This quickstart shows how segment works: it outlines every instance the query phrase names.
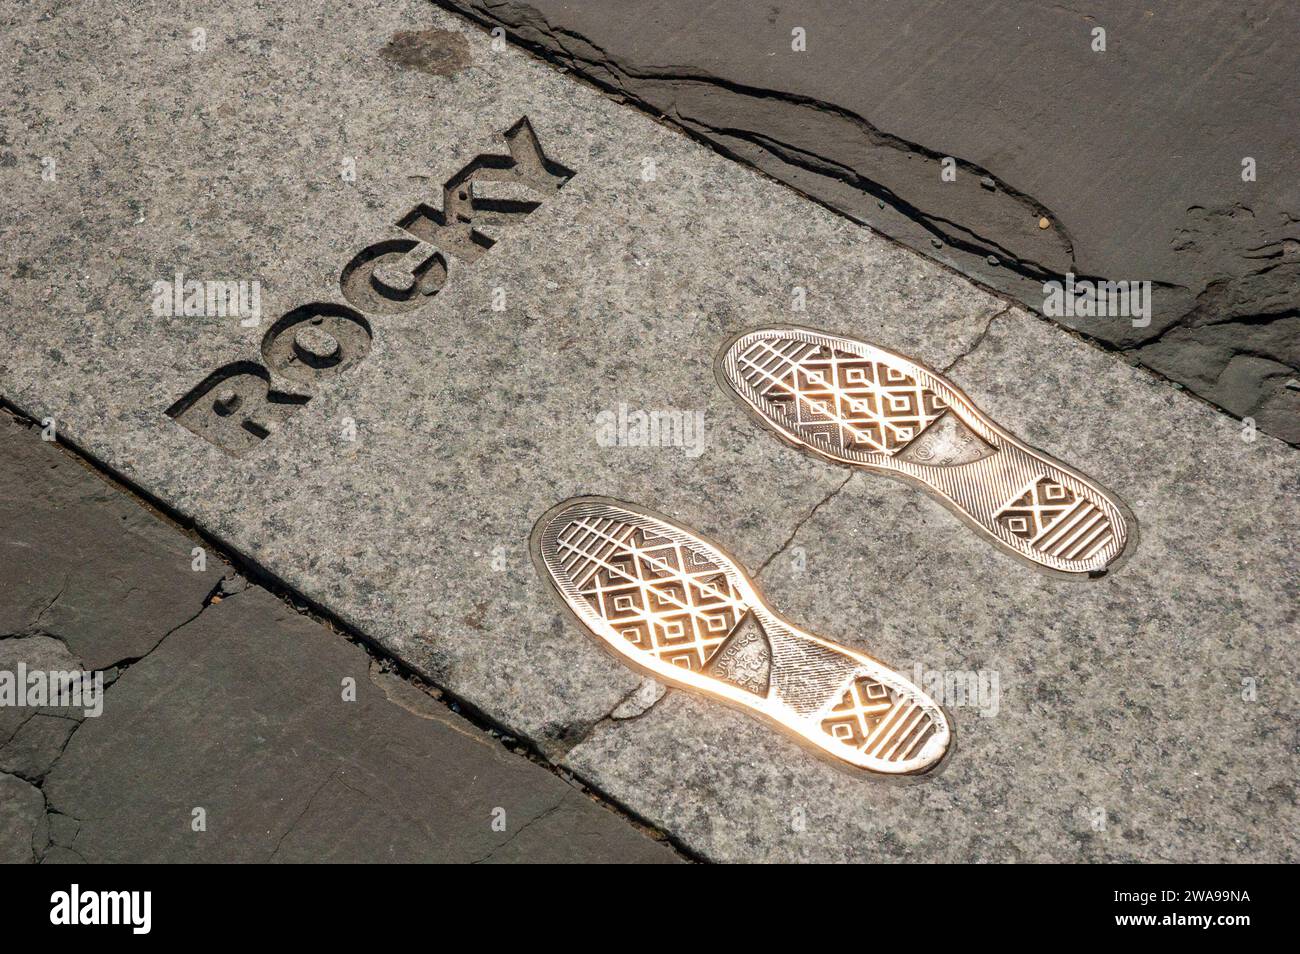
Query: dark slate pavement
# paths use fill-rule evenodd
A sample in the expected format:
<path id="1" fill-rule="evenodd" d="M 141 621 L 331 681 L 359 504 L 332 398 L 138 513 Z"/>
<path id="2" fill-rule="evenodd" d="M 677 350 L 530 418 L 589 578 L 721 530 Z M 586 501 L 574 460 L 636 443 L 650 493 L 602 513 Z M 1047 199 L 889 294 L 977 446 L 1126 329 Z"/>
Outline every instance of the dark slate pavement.
<path id="1" fill-rule="evenodd" d="M 199 543 L 0 411 L 0 671 L 97 669 L 106 675 L 102 716 L 86 718 L 82 710 L 0 706 L 0 862 L 290 861 L 577 862 L 672 862 L 679 856 L 585 792 L 504 745 L 341 635 L 239 577 L 213 552 L 196 572 L 191 549 Z"/>
<path id="2" fill-rule="evenodd" d="M 1044 305 L 1043 283 L 1070 271 L 1079 277 L 1153 281 L 1154 311 L 1146 328 L 1121 318 L 1061 317 L 1063 323 L 1286 441 L 1300 442 L 1300 108 L 1296 85 L 1300 6 L 1285 0 L 1230 6 L 1203 0 L 1141 4 L 1103 0 L 1078 5 L 1036 4 L 1012 0 L 975 4 L 905 0 L 802 0 L 798 3 L 670 0 L 623 4 L 592 0 L 437 0 L 442 5 L 496 26 L 587 77 L 658 113 L 724 152 L 1040 311 Z M 943 156 L 957 160 L 955 181 L 940 177 Z M 806 51 L 792 51 L 792 30 L 805 30 Z M 1255 181 L 1242 181 L 1244 158 L 1255 159 Z M 1096 28 L 1105 29 L 1105 51 L 1093 50 Z"/>

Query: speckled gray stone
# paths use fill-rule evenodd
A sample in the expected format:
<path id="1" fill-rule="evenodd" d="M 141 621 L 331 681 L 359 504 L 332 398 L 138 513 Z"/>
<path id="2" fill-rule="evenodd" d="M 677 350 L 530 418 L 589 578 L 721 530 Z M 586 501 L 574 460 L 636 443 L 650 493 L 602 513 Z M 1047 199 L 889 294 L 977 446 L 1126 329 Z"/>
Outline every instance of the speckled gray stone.
<path id="1" fill-rule="evenodd" d="M 1009 316 L 954 373 L 1000 421 L 1094 475 L 1131 501 L 1142 523 L 1170 521 L 1114 580 L 1089 585 L 1045 579 L 1001 556 L 916 491 L 860 476 L 808 518 L 844 482 L 845 472 L 791 451 L 753 424 L 714 384 L 712 362 L 720 342 L 739 328 L 786 320 L 860 336 L 943 368 L 973 348 L 1004 303 L 513 51 L 418 2 L 328 3 L 325 8 L 240 1 L 223 7 L 135 5 L 131 22 L 157 28 L 105 30 L 103 11 L 63 11 L 0 36 L 15 79 L 0 105 L 0 133 L 20 161 L 0 171 L 11 204 L 0 211 L 1 392 L 36 417 L 53 416 L 78 443 L 427 675 L 590 778 L 714 858 L 1210 857 L 1294 857 L 1293 769 L 1281 740 L 1292 719 L 1279 583 L 1294 456 L 1269 438 L 1242 445 L 1231 422 L 1044 324 Z M 703 532 L 757 569 L 795 535 L 810 568 L 795 581 L 784 553 L 763 574 L 775 606 L 798 621 L 906 667 L 995 667 L 1006 676 L 1001 714 L 987 720 L 957 708 L 957 747 L 942 775 L 911 786 L 840 774 L 745 717 L 674 692 L 631 719 L 607 718 L 640 683 L 569 621 L 530 566 L 526 543 L 535 520 L 556 501 L 585 492 L 637 500 Z M 432 301 L 405 315 L 371 316 L 375 337 L 365 361 L 326 383 L 252 454 L 233 459 L 163 413 L 219 365 L 257 358 L 269 322 L 307 301 L 341 301 L 338 270 L 420 200 L 439 204 L 441 184 L 479 153 L 505 151 L 500 134 L 526 114 L 547 152 L 577 174 L 471 266 L 451 259 L 449 280 Z M 193 279 L 261 280 L 264 321 L 253 329 L 232 318 L 155 318 L 150 287 L 180 270 Z M 601 446 L 596 419 L 620 409 L 702 411 L 706 440 L 698 457 L 678 447 Z M 381 55 L 395 34 L 432 28 L 466 32 L 470 67 L 445 77 L 403 66 Z M 1217 708 L 1187 700 L 1154 707 L 1151 684 L 1187 689 L 1188 675 L 1144 668 L 1145 653 L 1179 663 L 1208 652 L 1207 672 L 1238 664 Z M 1250 567 L 1240 593 L 1185 613 L 1221 573 Z M 1240 678 L 1258 673 L 1261 702 L 1237 712 Z M 58 156 L 59 180 L 40 180 L 43 155 Z M 191 51 L 189 29 L 207 29 L 207 52 Z M 131 86 L 101 81 L 131 61 Z M 1109 812 L 1106 834 L 1091 831 L 1095 808 Z M 1226 638 L 1244 655 L 1219 659 Z M 1190 510 L 1224 519 L 1184 523 Z M 339 177 L 351 158 L 357 181 Z"/>
<path id="2" fill-rule="evenodd" d="M 714 384 L 712 359 L 727 334 L 764 321 L 797 319 L 854 331 L 942 366 L 968 348 L 1002 304 L 966 283 L 510 49 L 493 51 L 486 33 L 420 2 L 331 3 L 324 8 L 242 0 L 226 7 L 132 7 L 139 30 L 104 30 L 100 14 L 66 10 L 4 35 L 0 52 L 14 66 L 0 126 L 20 162 L 0 172 L 14 205 L 2 211 L 2 392 L 37 417 L 51 416 L 82 446 L 444 685 L 553 754 L 564 751 L 623 700 L 639 680 L 572 630 L 533 571 L 526 545 L 535 520 L 561 498 L 596 492 L 647 502 L 723 539 L 755 565 L 772 553 L 839 477 L 813 462 L 783 463 Z M 420 201 L 441 203 L 441 184 L 478 154 L 506 152 L 500 135 L 526 114 L 549 156 L 577 174 L 525 220 L 493 232 L 500 242 L 471 266 L 452 258 L 445 288 L 409 314 L 374 316 L 370 356 L 326 385 L 253 453 L 234 459 L 166 417 L 164 411 L 218 366 L 259 356 L 259 342 L 276 317 L 308 301 L 340 301 L 339 269 Z M 264 321 L 254 329 L 229 318 L 153 316 L 151 286 L 180 270 L 193 279 L 260 280 Z M 703 412 L 704 452 L 693 458 L 682 448 L 601 447 L 596 418 L 620 408 Z M 470 67 L 444 77 L 396 64 L 382 54 L 395 34 L 434 27 L 466 34 Z M 130 88 L 100 80 L 131 61 Z M 58 180 L 41 180 L 41 155 L 58 157 Z M 206 28 L 206 53 L 192 51 L 190 29 Z M 356 182 L 340 178 L 344 159 L 355 160 Z M 356 422 L 356 441 L 342 439 L 346 417 Z M 493 311 L 494 289 L 504 290 L 504 311 Z M 67 52 L 53 62 L 42 52 L 55 44 Z"/>
<path id="3" fill-rule="evenodd" d="M 937 774 L 901 786 L 853 776 L 824 764 L 750 719 L 674 692 L 639 720 L 603 723 L 591 740 L 569 753 L 569 764 L 712 859 L 995 861 L 1295 861 L 1300 858 L 1300 815 L 1296 810 L 1297 626 L 1297 452 L 1271 437 L 1243 442 L 1239 425 L 1017 310 L 996 320 L 982 345 L 955 368 L 954 378 L 992 416 L 1030 442 L 1077 464 L 1123 497 L 1138 517 L 1140 545 L 1126 564 L 1098 582 L 1053 579 L 993 551 L 926 495 L 900 483 L 859 472 L 808 521 L 759 579 L 772 606 L 815 631 L 877 655 L 902 671 L 998 672 L 997 709 L 952 704 L 956 746 Z M 799 453 L 772 440 L 770 454 L 793 465 Z"/>

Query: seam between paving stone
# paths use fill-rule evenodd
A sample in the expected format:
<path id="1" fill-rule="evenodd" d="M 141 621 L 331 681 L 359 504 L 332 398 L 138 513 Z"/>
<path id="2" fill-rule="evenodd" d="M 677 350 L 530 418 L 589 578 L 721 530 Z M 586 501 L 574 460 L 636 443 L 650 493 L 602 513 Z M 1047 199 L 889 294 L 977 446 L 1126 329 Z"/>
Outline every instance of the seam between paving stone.
<path id="1" fill-rule="evenodd" d="M 861 116 L 833 104 L 781 90 L 753 87 L 701 72 L 688 72 L 675 68 L 633 68 L 615 61 L 602 47 L 577 32 L 552 25 L 541 12 L 521 4 L 508 4 L 526 22 L 523 26 L 540 32 L 556 44 L 558 51 L 549 49 L 519 34 L 520 24 L 511 24 L 491 13 L 448 0 L 436 0 L 444 9 L 485 26 L 501 26 L 514 31 L 514 40 L 535 54 L 552 62 L 567 58 L 569 70 L 582 63 L 600 68 L 612 79 L 609 83 L 583 73 L 581 77 L 607 94 L 614 93 L 627 102 L 660 117 L 664 116 L 621 81 L 620 74 L 633 79 L 703 84 L 753 98 L 778 101 L 804 107 L 845 120 L 867 133 L 869 137 L 905 154 L 941 158 L 940 154 L 877 128 Z M 832 177 L 876 195 L 863 184 L 867 180 L 856 170 L 836 160 L 735 127 L 720 128 L 705 121 L 682 116 L 674 105 L 672 120 L 679 130 L 694 133 L 689 124 L 752 142 L 773 153 L 778 146 L 787 154 L 795 151 L 811 158 L 800 167 L 819 176 L 827 177 L 830 166 L 842 171 Z M 1050 273 L 1042 264 L 1010 254 L 999 242 L 940 216 L 929 214 L 877 185 L 887 201 L 908 218 L 924 226 L 928 223 L 945 224 L 970 234 L 985 247 L 972 246 L 965 250 L 983 255 L 995 249 L 1005 264 L 1029 277 L 1040 279 Z M 998 180 L 991 172 L 965 160 L 957 160 L 960 167 L 977 178 L 992 180 L 1006 194 L 1025 201 L 1036 213 L 1052 217 L 1075 263 L 1074 243 L 1057 216 L 1039 200 Z M 972 244 L 951 234 L 944 234 L 944 240 L 954 248 Z M 565 42 L 567 38 L 592 50 L 595 56 L 573 51 Z M 698 134 L 692 135 L 725 156 L 726 149 Z"/>
<path id="2" fill-rule="evenodd" d="M 533 22 L 527 24 L 547 35 L 560 48 L 555 51 L 519 34 L 517 26 L 454 0 L 432 0 L 440 8 L 483 29 L 503 28 L 517 47 L 611 99 L 651 117 L 662 126 L 688 138 L 715 153 L 853 223 L 871 229 L 872 233 L 893 245 L 923 257 L 928 262 L 961 278 L 1012 308 L 1019 307 L 1052 328 L 1114 356 L 1174 390 L 1201 403 L 1227 418 L 1240 421 L 1245 418 L 1191 391 L 1182 384 L 1141 362 L 1136 353 L 1164 336 L 1174 328 L 1186 328 L 1182 321 L 1196 306 L 1180 316 L 1152 338 L 1123 348 L 1052 320 L 1011 295 L 985 283 L 976 275 L 969 274 L 942 260 L 928 256 L 897 239 L 865 223 L 850 212 L 777 177 L 733 153 L 695 127 L 712 130 L 712 126 L 676 115 L 669 116 L 640 98 L 636 92 L 582 70 L 584 64 L 600 67 L 613 79 L 620 72 L 635 78 L 671 81 L 678 79 L 746 90 L 751 88 L 704 74 L 676 74 L 668 72 L 637 75 L 606 56 L 600 60 L 585 59 L 565 46 L 562 37 L 567 36 L 604 55 L 600 47 L 578 33 L 553 27 L 529 7 Z M 925 213 L 891 195 L 892 207 L 924 228 L 928 222 L 940 222 L 961 228 L 999 250 L 1003 264 L 1014 263 L 1028 277 L 1034 277 L 1033 268 L 1041 271 L 1040 279 L 1047 280 L 1054 274 L 1041 269 L 1036 263 L 1010 255 L 995 242 L 982 238 L 965 226 Z M 752 92 L 816 107 L 826 112 L 835 112 L 839 107 L 804 97 L 754 88 Z M 1041 206 L 1033 197 L 1000 183 L 999 188 Z M 1172 282 L 1155 281 L 1153 287 L 1186 289 L 1184 285 Z M 1044 213 L 1059 224 L 1059 217 L 1043 206 Z M 1066 234 L 1065 239 L 1074 261 L 1073 241 Z M 810 165 L 800 167 L 817 175 L 825 175 Z M 837 164 L 833 161 L 807 152 L 822 163 Z M 1094 279 L 1098 276 L 1077 275 L 1080 280 Z M 761 143 L 756 143 L 775 156 L 775 152 Z M 918 155 L 929 151 L 915 146 Z M 914 145 L 899 139 L 904 146 Z"/>
<path id="3" fill-rule="evenodd" d="M 289 605 L 298 614 L 310 618 L 362 649 L 366 654 L 449 710 L 453 716 L 478 727 L 506 751 L 531 761 L 653 839 L 666 845 L 684 860 L 697 863 L 706 859 L 671 833 L 649 821 L 585 778 L 549 760 L 528 737 L 496 722 L 474 704 L 428 678 L 383 648 L 382 644 L 291 587 L 259 562 L 252 560 L 195 521 L 141 487 L 60 432 L 53 444 L 119 493 L 124 494 L 180 532 L 196 540 L 234 570 Z M 229 573 L 218 582 L 194 616 L 168 631 L 144 656 L 122 661 L 115 668 L 125 670 L 154 652 L 169 636 L 196 621 L 216 598 L 231 599 L 243 590 L 224 595 L 223 586 L 231 577 Z M 36 417 L 0 393 L 0 409 L 29 430 L 39 427 Z M 48 818 L 52 808 L 41 786 L 27 781 L 42 792 Z M 60 759 L 77 730 L 72 731 L 62 747 Z M 46 854 L 52 845 L 47 833 Z"/>

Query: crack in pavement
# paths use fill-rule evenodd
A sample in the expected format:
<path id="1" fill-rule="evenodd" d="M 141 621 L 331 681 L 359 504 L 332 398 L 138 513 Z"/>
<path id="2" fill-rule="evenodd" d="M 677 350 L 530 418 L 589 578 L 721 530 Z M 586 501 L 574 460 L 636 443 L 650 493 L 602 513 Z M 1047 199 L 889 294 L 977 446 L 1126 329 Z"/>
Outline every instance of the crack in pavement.
<path id="1" fill-rule="evenodd" d="M 50 834 L 49 820 L 51 815 L 61 815 L 74 819 L 80 826 L 80 821 L 52 803 L 44 787 L 49 775 L 56 769 L 86 720 L 84 716 L 80 718 L 54 713 L 42 713 L 40 708 L 35 708 L 18 726 L 19 730 L 38 715 L 44 714 L 74 722 L 74 726 L 60 744 L 57 754 L 50 758 L 42 773 L 35 777 L 28 777 L 17 771 L 1 773 L 22 780 L 40 792 L 44 803 L 46 822 L 46 845 L 38 851 L 33 845 L 34 862 L 41 863 L 55 844 Z M 148 652 L 138 657 L 120 660 L 109 666 L 93 671 L 98 675 L 113 672 L 113 678 L 105 682 L 103 689 L 104 695 L 117 683 L 119 677 L 136 663 L 146 658 L 158 649 L 170 636 L 199 618 L 213 603 L 213 597 L 220 592 L 224 577 L 203 602 L 198 611 L 187 620 L 165 632 Z M 72 655 L 65 641 L 57 635 L 39 631 L 25 637 L 8 637 L 22 639 L 38 635 L 57 641 Z M 17 730 L 4 744 L 12 741 L 17 735 Z"/>
<path id="2" fill-rule="evenodd" d="M 56 815 L 72 818 L 80 826 L 80 821 L 52 803 L 45 789 L 46 780 L 61 762 L 86 720 L 85 716 L 43 711 L 49 707 L 31 707 L 0 747 L 7 746 L 15 740 L 22 729 L 30 725 L 37 716 L 44 715 L 65 720 L 73 724 L 54 752 L 50 747 L 38 747 L 34 752 L 33 774 L 27 774 L 20 768 L 0 774 L 18 779 L 40 792 L 44 806 L 46 838 L 44 847 L 32 846 L 33 860 L 39 864 L 56 844 L 50 832 L 50 819 Z M 225 599 L 233 598 L 241 591 L 227 588 L 240 580 L 232 574 L 225 574 L 201 601 L 197 610 L 188 618 L 163 632 L 146 652 L 134 657 L 123 657 L 92 671 L 92 675 L 104 678 L 103 691 L 106 696 L 122 674 L 153 653 L 174 634 L 194 622 L 211 606 Z M 74 653 L 65 638 L 42 627 L 44 618 L 66 593 L 70 584 L 68 575 L 64 574 L 61 585 L 55 594 L 20 631 L 0 637 L 2 641 L 44 638 L 58 644 L 67 655 L 73 668 L 80 670 L 83 664 L 78 655 Z M 102 473 L 95 474 L 110 484 L 114 493 L 122 493 L 122 487 Z M 80 465 L 92 469 L 84 459 L 62 447 Z M 20 424 L 30 424 L 24 418 L 14 415 Z"/>
<path id="3" fill-rule="evenodd" d="M 640 720 L 654 709 L 671 694 L 672 689 L 661 685 L 662 691 L 659 696 L 640 711 L 627 716 L 619 717 L 614 715 L 638 694 L 643 691 L 647 683 L 661 686 L 649 676 L 642 678 L 640 683 L 623 696 L 609 711 L 599 718 L 589 723 L 580 736 L 563 750 L 563 755 L 566 756 L 589 740 L 606 724 L 627 724 Z"/>
<path id="4" fill-rule="evenodd" d="M 38 710 L 32 714 L 32 718 L 43 715 L 49 718 L 55 718 L 74 723 L 74 727 L 63 740 L 56 755 L 49 761 L 49 765 L 38 775 L 29 776 L 16 769 L 12 770 L 7 773 L 19 778 L 38 788 L 42 788 L 45 779 L 65 753 L 72 737 L 83 722 L 85 718 L 76 718 L 51 712 L 42 712 Z M 24 725 L 32 720 L 28 719 L 24 721 Z"/>
<path id="5" fill-rule="evenodd" d="M 138 656 L 123 658 L 107 668 L 118 669 L 119 675 L 153 654 L 167 639 L 180 630 L 194 622 L 211 607 L 221 602 L 236 598 L 243 590 L 227 593 L 223 588 L 228 578 L 223 576 L 203 599 L 199 608 L 192 616 L 166 631 L 148 651 Z"/>
<path id="6" fill-rule="evenodd" d="M 33 632 L 38 629 L 41 620 L 48 611 L 56 604 L 66 591 L 68 584 L 68 578 L 65 573 L 62 585 L 55 595 L 37 615 L 30 628 Z"/>
<path id="7" fill-rule="evenodd" d="M 761 576 L 768 566 L 790 546 L 801 529 L 820 509 L 840 493 L 857 472 L 852 470 L 838 486 L 837 486 L 820 501 L 813 506 L 796 524 L 782 545 L 770 556 L 763 562 L 754 574 L 755 579 Z"/>
<path id="8" fill-rule="evenodd" d="M 995 322 L 1012 311 L 1016 306 L 1010 305 L 992 315 L 970 345 L 950 362 L 942 370 L 945 375 L 949 374 L 957 365 L 980 348 L 989 334 Z"/>
<path id="9" fill-rule="evenodd" d="M 302 809 L 285 830 L 278 839 L 274 848 L 266 860 L 266 864 L 273 860 L 280 850 L 287 837 L 295 830 L 312 806 L 316 799 L 329 783 L 339 777 L 343 769 L 342 765 L 330 773 L 313 792 L 304 805 Z"/>
<path id="10" fill-rule="evenodd" d="M 558 811 L 570 794 L 566 790 L 555 804 L 530 820 L 519 828 L 503 842 L 493 848 L 484 856 L 469 863 L 471 864 L 480 864 L 489 860 L 492 856 L 515 840 L 528 828 Z"/>
<path id="11" fill-rule="evenodd" d="M 633 689 L 605 714 L 598 718 L 585 723 L 569 723 L 566 731 L 561 735 L 564 741 L 552 744 L 558 760 L 563 761 L 575 750 L 589 741 L 596 732 L 607 723 L 612 721 L 612 714 L 625 699 L 637 690 Z"/>

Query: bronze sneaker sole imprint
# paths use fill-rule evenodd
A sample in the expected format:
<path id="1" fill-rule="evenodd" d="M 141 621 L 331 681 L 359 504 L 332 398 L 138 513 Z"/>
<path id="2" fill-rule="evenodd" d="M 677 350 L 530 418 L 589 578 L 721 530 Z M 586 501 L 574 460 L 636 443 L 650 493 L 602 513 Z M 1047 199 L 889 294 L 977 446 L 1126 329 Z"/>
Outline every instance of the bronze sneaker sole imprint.
<path id="1" fill-rule="evenodd" d="M 624 663 L 667 684 L 694 691 L 755 714 L 841 762 L 878 773 L 900 775 L 924 772 L 938 764 L 950 746 L 951 733 L 945 713 L 924 692 L 877 660 L 799 629 L 768 608 L 744 569 L 719 548 L 662 517 L 607 498 L 582 497 L 563 502 L 541 518 L 533 535 L 533 551 L 541 570 L 583 626 Z"/>
<path id="2" fill-rule="evenodd" d="M 1020 441 L 988 418 L 951 382 L 912 360 L 865 342 L 790 325 L 756 330 L 736 336 L 720 351 L 717 370 L 720 382 L 766 425 L 795 446 L 832 461 L 891 475 L 919 484 L 998 546 L 1041 569 L 1062 574 L 1100 576 L 1117 564 L 1129 544 L 1131 519 L 1120 502 L 1084 475 Z"/>

